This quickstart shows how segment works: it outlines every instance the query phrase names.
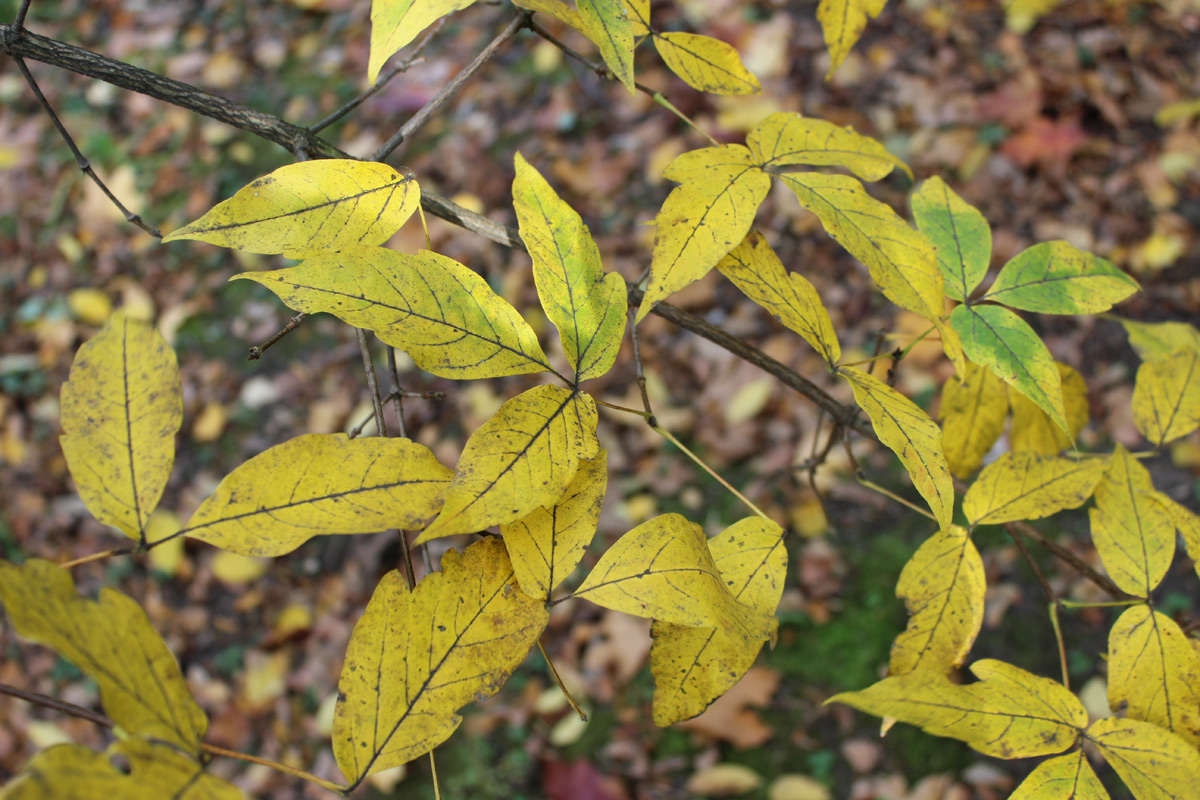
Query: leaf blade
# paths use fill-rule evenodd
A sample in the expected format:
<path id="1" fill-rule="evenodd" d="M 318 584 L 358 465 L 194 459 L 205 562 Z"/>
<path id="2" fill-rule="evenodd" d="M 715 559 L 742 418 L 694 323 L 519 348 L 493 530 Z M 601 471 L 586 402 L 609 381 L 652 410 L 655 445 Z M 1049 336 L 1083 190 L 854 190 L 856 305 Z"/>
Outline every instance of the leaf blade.
<path id="1" fill-rule="evenodd" d="M 576 5 L 589 39 L 596 44 L 605 63 L 613 74 L 632 94 L 636 94 L 633 59 L 634 43 L 634 27 L 622 0 L 577 0 Z"/>
<path id="2" fill-rule="evenodd" d="M 936 248 L 938 265 L 944 278 L 946 295 L 964 303 L 986 275 L 991 258 L 992 242 L 990 227 L 981 213 L 948 187 L 940 177 L 935 176 L 923 182 L 909 200 L 918 229 L 928 237 Z"/>
<path id="3" fill-rule="evenodd" d="M 963 502 L 963 511 L 971 525 L 996 524 L 1013 521 L 1048 517 L 1062 510 L 1077 508 L 1085 503 L 1107 472 L 1108 467 L 1103 459 L 1076 460 L 1027 452 L 1016 453 L 1008 452 L 987 466 L 968 490 Z"/>
<path id="4" fill-rule="evenodd" d="M 1048 759 L 1038 765 L 1016 789 L 1008 800 L 1110 800 L 1110 796 L 1098 778 L 1081 749 L 1074 752 Z"/>
<path id="5" fill-rule="evenodd" d="M 371 29 L 368 80 L 373 86 L 385 62 L 400 49 L 408 44 L 430 25 L 442 17 L 472 5 L 475 0 L 371 0 Z"/>
<path id="6" fill-rule="evenodd" d="M 1157 726 L 1136 720 L 1109 717 L 1097 721 L 1088 729 L 1086 736 L 1098 749 L 1138 800 L 1186 800 L 1194 795 L 1195 788 L 1200 778 L 1200 754 L 1183 739 Z"/>
<path id="7" fill-rule="evenodd" d="M 763 90 L 757 78 L 744 65 L 736 49 L 723 41 L 706 36 L 682 32 L 670 32 L 653 35 L 655 46 L 667 67 L 691 87 L 707 93 L 726 95 L 746 95 L 759 93 Z"/>
<path id="8" fill-rule="evenodd" d="M 1138 290 L 1138 284 L 1110 263 L 1063 241 L 1038 243 L 1021 252 L 1003 267 L 984 299 L 1028 311 L 1055 314 L 1087 314 L 1105 311 Z"/>
<path id="9" fill-rule="evenodd" d="M 942 423 L 944 451 L 952 474 L 964 479 L 978 470 L 987 454 L 1002 434 L 1009 404 L 1005 385 L 993 371 L 967 360 L 965 375 L 950 377 L 944 384 L 939 414 Z"/>
<path id="10" fill-rule="evenodd" d="M 1200 351 L 1184 348 L 1166 357 L 1144 361 L 1136 375 L 1132 406 L 1135 425 L 1142 434 L 1157 447 L 1188 434 L 1200 426 Z"/>
<path id="11" fill-rule="evenodd" d="M 838 126 L 824 120 L 804 117 L 795 112 L 776 112 L 763 119 L 746 137 L 747 145 L 759 165 L 764 169 L 803 165 L 810 166 L 837 166 L 845 168 L 861 179 L 871 181 L 880 180 L 897 167 L 912 177 L 911 171 L 904 162 L 892 154 L 880 143 L 872 138 L 858 133 L 850 126 Z"/>
<path id="12" fill-rule="evenodd" d="M 828 80 L 845 59 L 854 45 L 858 40 L 869 19 L 877 17 L 883 10 L 886 0 L 820 0 L 817 13 L 817 18 L 822 27 L 824 39 L 829 52 L 830 64 L 825 80 Z"/>
<path id="13" fill-rule="evenodd" d="M 1170 618 L 1143 605 L 1128 608 L 1112 627 L 1109 637 L 1109 669 L 1108 698 L 1111 709 L 1125 712 L 1127 717 L 1152 723 L 1181 737 L 1195 747 L 1200 743 L 1200 658 L 1179 626 Z"/>
<path id="14" fill-rule="evenodd" d="M 1155 498 L 1155 490 L 1148 470 L 1118 444 L 1109 462 L 1109 469 L 1095 489 L 1095 506 L 1089 513 L 1093 541 L 1107 571 L 1119 588 L 1133 596 L 1148 597 L 1165 576 L 1174 555 L 1176 527 L 1167 511 Z"/>

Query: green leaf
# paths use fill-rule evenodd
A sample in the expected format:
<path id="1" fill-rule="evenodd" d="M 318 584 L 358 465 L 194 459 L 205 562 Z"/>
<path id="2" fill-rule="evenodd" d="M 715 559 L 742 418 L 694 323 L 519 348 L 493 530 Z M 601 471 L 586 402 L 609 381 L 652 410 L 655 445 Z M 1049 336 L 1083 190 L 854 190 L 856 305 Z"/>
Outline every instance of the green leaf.
<path id="1" fill-rule="evenodd" d="M 1076 248 L 1064 241 L 1055 241 L 1035 245 L 1017 255 L 1004 266 L 984 299 L 1027 311 L 1055 314 L 1086 314 L 1106 311 L 1115 303 L 1127 298 L 1138 290 L 1138 284 L 1106 260 Z"/>
<path id="2" fill-rule="evenodd" d="M 444 16 L 472 5 L 475 0 L 371 0 L 371 32 L 368 77 L 369 83 L 373 86 L 385 62 L 400 49 L 408 44 L 430 25 Z"/>
<path id="3" fill-rule="evenodd" d="M 606 65 L 613 74 L 632 94 L 636 94 L 633 59 L 634 43 L 634 27 L 622 0 L 576 0 L 576 5 L 589 39 L 596 44 Z"/>
<path id="4" fill-rule="evenodd" d="M 937 262 L 944 279 L 946 295 L 964 303 L 986 275 L 991 260 L 992 242 L 990 227 L 981 213 L 949 188 L 940 177 L 935 176 L 922 183 L 909 200 L 918 229 L 930 239 L 937 251 Z"/>
<path id="5" fill-rule="evenodd" d="M 698 90 L 720 95 L 746 95 L 760 93 L 762 89 L 758 80 L 744 65 L 736 49 L 724 42 L 707 36 L 681 32 L 654 35 L 655 46 L 667 67 L 689 85 Z"/>
<path id="6" fill-rule="evenodd" d="M 858 40 L 869 19 L 877 17 L 883 10 L 886 0 L 820 0 L 817 12 L 817 18 L 823 29 L 823 34 L 830 57 L 830 66 L 826 76 L 827 81 L 845 59 L 854 45 Z"/>
<path id="7" fill-rule="evenodd" d="M 844 167 L 863 180 L 874 181 L 881 179 L 898 166 L 911 178 L 911 171 L 904 162 L 892 154 L 878 141 L 857 133 L 851 126 L 841 127 L 820 119 L 806 118 L 795 112 L 777 112 L 766 117 L 747 135 L 746 143 L 757 162 L 765 171 L 799 165 Z"/>

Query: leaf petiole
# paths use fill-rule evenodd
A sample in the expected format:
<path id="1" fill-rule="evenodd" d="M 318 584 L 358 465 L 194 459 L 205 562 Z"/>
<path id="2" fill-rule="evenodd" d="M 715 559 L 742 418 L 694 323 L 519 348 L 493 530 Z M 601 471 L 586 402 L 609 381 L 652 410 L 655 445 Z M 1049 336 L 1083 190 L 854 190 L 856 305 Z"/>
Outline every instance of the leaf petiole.
<path id="1" fill-rule="evenodd" d="M 684 445 L 673 435 L 668 431 L 652 423 L 651 428 L 672 443 L 682 451 L 723 486 L 740 500 L 757 515 L 767 520 L 771 520 L 766 514 L 730 484 L 694 453 Z"/>

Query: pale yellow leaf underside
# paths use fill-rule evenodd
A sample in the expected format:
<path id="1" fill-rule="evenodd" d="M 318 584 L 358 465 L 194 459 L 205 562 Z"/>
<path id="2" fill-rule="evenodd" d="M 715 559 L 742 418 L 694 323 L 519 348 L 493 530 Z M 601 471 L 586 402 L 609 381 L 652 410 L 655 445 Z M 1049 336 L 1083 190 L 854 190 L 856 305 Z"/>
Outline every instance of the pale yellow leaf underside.
<path id="1" fill-rule="evenodd" d="M 1181 349 L 1168 356 L 1144 362 L 1138 370 L 1132 402 L 1134 422 L 1141 433 L 1157 447 L 1190 433 L 1200 426 L 1200 350 Z"/>
<path id="2" fill-rule="evenodd" d="M 985 457 L 1002 434 L 1008 410 L 1008 399 L 1004 384 L 993 371 L 967 360 L 965 375 L 949 377 L 943 388 L 939 417 L 942 421 L 943 445 L 949 468 L 956 477 L 967 478 L 981 466 Z"/>
<path id="3" fill-rule="evenodd" d="M 1104 459 L 1096 458 L 1076 460 L 1027 452 L 1017 453 L 1009 452 L 984 468 L 963 499 L 963 511 L 971 525 L 998 524 L 1009 521 L 1045 518 L 1065 509 L 1078 508 L 1087 500 L 1106 473 L 1108 466 Z"/>
<path id="4" fill-rule="evenodd" d="M 1200 745 L 1200 660 L 1185 634 L 1173 620 L 1140 604 L 1126 610 L 1112 627 L 1109 638 L 1108 698 L 1111 709 L 1125 712 L 1126 717 L 1153 723 L 1183 737 L 1195 747 Z"/>
<path id="5" fill-rule="evenodd" d="M 857 133 L 851 126 L 842 127 L 821 119 L 807 118 L 795 112 L 778 112 L 768 116 L 746 136 L 747 146 L 763 169 L 778 169 L 793 166 L 836 166 L 845 168 L 861 179 L 871 181 L 879 180 L 898 167 L 911 178 L 912 172 L 905 163 L 892 154 L 878 141 Z"/>
<path id="6" fill-rule="evenodd" d="M 725 42 L 706 36 L 683 32 L 670 32 L 654 36 L 654 42 L 658 52 L 669 69 L 692 87 L 703 92 L 726 95 L 746 95 L 761 93 L 762 87 L 758 80 L 744 65 L 736 49 Z"/>
<path id="7" fill-rule="evenodd" d="M 395 53 L 414 39 L 431 24 L 444 16 L 472 5 L 475 0 L 371 0 L 371 33 L 368 72 L 368 81 L 374 85 L 384 63 Z"/>

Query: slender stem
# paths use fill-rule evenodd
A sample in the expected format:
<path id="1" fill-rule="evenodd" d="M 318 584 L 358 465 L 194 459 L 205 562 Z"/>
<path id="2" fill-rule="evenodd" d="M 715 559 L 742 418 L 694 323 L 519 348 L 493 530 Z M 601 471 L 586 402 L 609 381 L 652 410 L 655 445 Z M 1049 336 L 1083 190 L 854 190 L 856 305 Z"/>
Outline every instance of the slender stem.
<path id="1" fill-rule="evenodd" d="M 936 521 L 934 515 L 928 510 L 867 479 L 861 472 L 856 472 L 856 478 L 860 484 L 932 520 Z"/>
<path id="2" fill-rule="evenodd" d="M 697 464 L 748 507 L 757 515 L 764 519 L 771 520 L 766 514 L 730 484 L 721 476 L 668 431 L 651 423 L 651 428 L 676 446 Z"/>
<path id="3" fill-rule="evenodd" d="M 1032 557 L 1019 533 L 1015 530 L 1010 529 L 1006 529 L 1039 581 L 1048 602 L 1053 604 L 1057 598 L 1037 563 Z"/>
<path id="4" fill-rule="evenodd" d="M 403 407 L 403 400 L 404 392 L 400 384 L 395 348 L 390 346 L 386 350 L 389 373 L 392 379 L 393 387 L 392 399 L 395 406 L 397 415 L 399 437 L 408 438 L 408 436 Z"/>
<path id="5" fill-rule="evenodd" d="M 1144 598 L 1132 598 L 1125 600 L 1120 600 L 1101 602 L 1085 602 L 1060 599 L 1057 603 L 1066 609 L 1089 608 L 1126 607 L 1141 604 L 1146 602 Z"/>
<path id="6" fill-rule="evenodd" d="M 1063 685 L 1069 692 L 1070 686 L 1068 667 L 1065 646 L 1057 613 L 1057 604 L 1051 601 L 1048 605 L 1051 622 L 1055 637 L 1059 654 Z"/>
<path id="7" fill-rule="evenodd" d="M 642 411 L 612 403 L 593 397 L 593 401 L 598 405 L 641 417 L 646 420 L 653 416 L 650 412 Z"/>
<path id="8" fill-rule="evenodd" d="M 547 664 L 554 680 L 564 695 L 569 705 L 583 722 L 588 722 L 588 715 L 581 707 L 573 697 L 568 689 L 565 685 L 552 660 L 545 649 L 540 640 L 536 643 L 540 652 Z"/>
<path id="9" fill-rule="evenodd" d="M 346 786 L 321 778 L 306 771 L 278 762 L 247 754 L 241 753 L 205 743 L 201 743 L 201 749 L 213 755 L 217 755 L 236 759 L 268 767 L 276 771 L 299 778 L 344 797 L 348 795 L 350 787 Z"/>
<path id="10" fill-rule="evenodd" d="M 309 316 L 307 313 L 301 312 L 290 319 L 287 325 L 267 340 L 262 345 L 250 346 L 248 360 L 252 361 L 260 359 L 266 351 L 292 331 L 297 328 L 302 321 Z"/>
<path id="11" fill-rule="evenodd" d="M 442 800 L 442 796 L 438 771 L 434 751 L 432 750 L 428 753 L 429 757 L 434 793 L 435 800 Z"/>
<path id="12" fill-rule="evenodd" d="M 32 0 L 22 0 L 13 23 L 13 28 L 19 31 L 23 30 L 25 20 Z"/>
<path id="13" fill-rule="evenodd" d="M 1047 537 L 1027 522 L 1020 521 L 1004 523 L 1006 528 L 1010 528 L 1035 541 L 1050 552 L 1056 557 L 1069 565 L 1116 600 L 1125 600 L 1130 596 L 1123 591 L 1108 577 L 1098 572 L 1089 564 L 1066 548 Z"/>
<path id="14" fill-rule="evenodd" d="M 59 564 L 60 567 L 68 570 L 81 565 L 105 559 L 111 557 L 128 555 L 138 551 L 138 546 L 128 546 L 95 553 Z M 144 549 L 149 550 L 153 545 L 148 543 Z"/>
<path id="15" fill-rule="evenodd" d="M 673 105 L 661 92 L 655 91 L 651 96 L 656 103 L 671 112 L 689 126 L 705 137 L 714 146 L 721 146 L 721 143 L 689 117 Z"/>
<path id="16" fill-rule="evenodd" d="M 636 369 L 636 378 L 645 411 L 645 418 L 651 426 L 657 425 L 648 395 L 647 386 L 640 350 L 639 338 L 636 325 L 634 321 L 634 312 L 629 309 L 629 325 Z"/>
<path id="17" fill-rule="evenodd" d="M 360 328 L 355 328 L 357 338 L 367 378 L 368 386 L 372 399 L 377 427 L 377 436 L 387 437 L 386 421 L 384 417 L 382 399 L 380 395 L 373 362 L 366 336 L 366 332 Z"/>

